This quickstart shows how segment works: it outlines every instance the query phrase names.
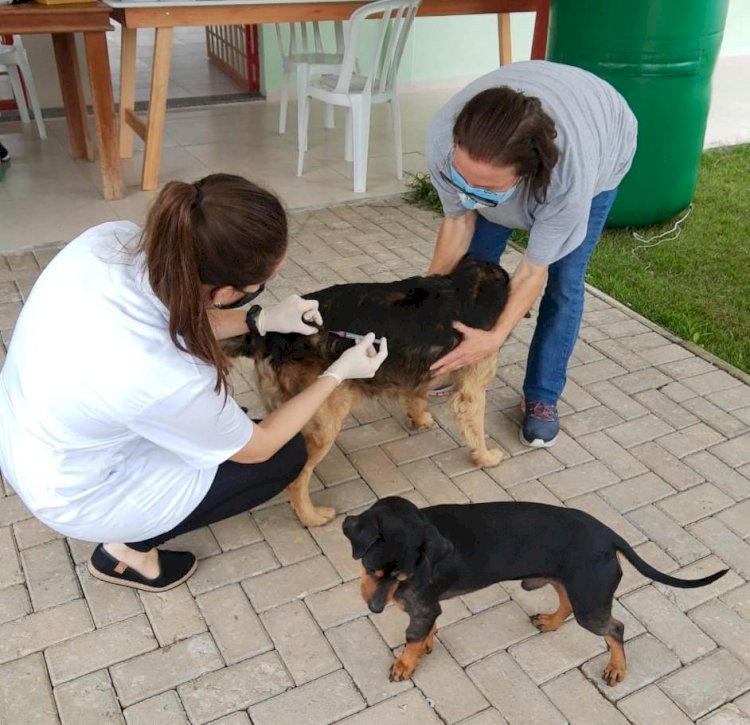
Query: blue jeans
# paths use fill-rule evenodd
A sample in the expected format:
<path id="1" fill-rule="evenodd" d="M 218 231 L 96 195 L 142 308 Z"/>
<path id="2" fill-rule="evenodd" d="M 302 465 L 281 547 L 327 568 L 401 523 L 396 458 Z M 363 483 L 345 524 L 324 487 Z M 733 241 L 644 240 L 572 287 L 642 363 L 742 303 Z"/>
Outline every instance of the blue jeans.
<path id="1" fill-rule="evenodd" d="M 536 326 L 529 351 L 523 390 L 525 398 L 547 404 L 557 404 L 565 385 L 567 366 L 578 336 L 584 308 L 584 279 L 590 257 L 602 233 L 607 216 L 617 194 L 617 189 L 602 192 L 592 199 L 586 236 L 581 245 L 566 256 L 550 265 L 547 284 L 541 302 Z M 468 252 L 470 257 L 498 263 L 513 229 L 489 222 L 477 214 L 476 227 Z"/>

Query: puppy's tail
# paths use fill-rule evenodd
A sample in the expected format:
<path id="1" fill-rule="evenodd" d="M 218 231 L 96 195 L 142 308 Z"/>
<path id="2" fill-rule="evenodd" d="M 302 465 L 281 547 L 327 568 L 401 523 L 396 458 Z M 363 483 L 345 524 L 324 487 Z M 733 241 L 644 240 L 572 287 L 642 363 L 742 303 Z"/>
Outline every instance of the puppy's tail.
<path id="1" fill-rule="evenodd" d="M 673 577 L 659 571 L 640 558 L 630 545 L 624 539 L 618 538 L 616 544 L 616 549 L 643 575 L 655 581 L 671 586 L 681 588 L 694 588 L 708 585 L 715 581 L 727 573 L 730 569 L 723 569 L 703 578 L 690 580 Z"/>

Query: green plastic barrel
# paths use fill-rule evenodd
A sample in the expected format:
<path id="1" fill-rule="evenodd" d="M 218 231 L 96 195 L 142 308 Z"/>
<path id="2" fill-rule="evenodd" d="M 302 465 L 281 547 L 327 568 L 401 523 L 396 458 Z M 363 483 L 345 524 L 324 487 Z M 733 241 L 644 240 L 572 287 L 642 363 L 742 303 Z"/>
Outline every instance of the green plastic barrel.
<path id="1" fill-rule="evenodd" d="M 661 222 L 674 216 L 691 203 L 695 191 L 710 101 L 710 81 L 722 38 L 729 0 L 551 0 L 547 59 L 589 70 L 615 87 L 625 98 L 638 119 L 639 126 L 637 151 L 630 171 L 621 184 L 619 193 L 608 220 L 608 226 L 638 226 Z"/>

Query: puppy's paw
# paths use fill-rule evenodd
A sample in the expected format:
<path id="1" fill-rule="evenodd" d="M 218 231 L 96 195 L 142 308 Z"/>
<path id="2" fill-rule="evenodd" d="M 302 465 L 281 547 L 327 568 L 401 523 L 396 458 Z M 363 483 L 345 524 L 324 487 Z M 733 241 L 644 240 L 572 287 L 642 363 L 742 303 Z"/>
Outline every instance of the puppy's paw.
<path id="1" fill-rule="evenodd" d="M 410 417 L 410 424 L 412 429 L 419 430 L 430 429 L 434 424 L 434 418 L 428 411 L 418 416 Z"/>
<path id="2" fill-rule="evenodd" d="M 472 457 L 476 465 L 482 468 L 487 468 L 496 466 L 504 459 L 504 452 L 496 448 L 491 449 L 477 450 L 472 451 Z"/>
<path id="3" fill-rule="evenodd" d="M 560 623 L 555 619 L 553 615 L 540 613 L 530 617 L 531 622 L 540 632 L 552 632 L 558 629 Z"/>
<path id="4" fill-rule="evenodd" d="M 325 525 L 334 519 L 336 515 L 336 509 L 332 507 L 322 506 L 314 506 L 301 513 L 297 513 L 302 524 L 307 527 L 316 527 Z"/>
<path id="5" fill-rule="evenodd" d="M 410 660 L 406 660 L 403 655 L 393 661 L 389 678 L 391 682 L 397 682 L 410 679 L 416 666 L 416 662 Z"/>
<path id="6" fill-rule="evenodd" d="M 614 686 L 625 678 L 626 668 L 625 663 L 614 663 L 610 661 L 603 673 L 602 679 L 606 681 L 609 686 Z"/>

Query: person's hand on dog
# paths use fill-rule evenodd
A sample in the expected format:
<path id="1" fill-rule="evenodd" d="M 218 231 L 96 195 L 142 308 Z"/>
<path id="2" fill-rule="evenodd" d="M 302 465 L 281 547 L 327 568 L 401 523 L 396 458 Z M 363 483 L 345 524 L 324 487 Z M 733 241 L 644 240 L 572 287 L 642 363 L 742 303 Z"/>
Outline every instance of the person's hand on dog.
<path id="1" fill-rule="evenodd" d="M 469 327 L 461 322 L 455 321 L 452 327 L 463 335 L 463 339 L 459 345 L 430 366 L 433 376 L 445 374 L 481 360 L 498 351 L 505 339 L 499 340 L 496 332 Z"/>
<path id="2" fill-rule="evenodd" d="M 294 293 L 277 304 L 264 307 L 259 314 L 256 323 L 260 334 L 264 336 L 267 332 L 294 333 L 309 335 L 318 332 L 323 320 L 318 308 L 320 303 L 316 300 L 307 300 Z"/>
<path id="3" fill-rule="evenodd" d="M 378 351 L 372 344 L 375 338 L 375 333 L 369 333 L 347 350 L 333 363 L 326 369 L 326 374 L 336 378 L 341 382 L 346 379 L 355 379 L 372 378 L 388 355 L 387 343 L 386 338 L 382 336 Z"/>

